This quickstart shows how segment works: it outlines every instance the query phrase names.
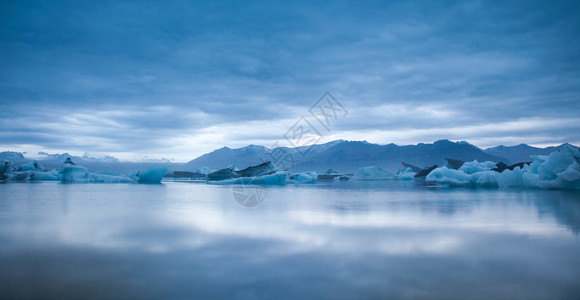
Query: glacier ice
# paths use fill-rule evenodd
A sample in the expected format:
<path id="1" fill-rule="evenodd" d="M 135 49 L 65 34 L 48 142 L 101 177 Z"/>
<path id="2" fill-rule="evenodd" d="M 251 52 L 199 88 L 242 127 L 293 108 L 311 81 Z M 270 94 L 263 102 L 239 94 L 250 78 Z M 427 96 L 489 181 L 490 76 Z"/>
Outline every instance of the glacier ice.
<path id="1" fill-rule="evenodd" d="M 160 183 L 162 179 L 165 175 L 167 173 L 167 169 L 164 167 L 156 167 L 158 168 L 153 168 L 148 170 L 144 172 L 139 172 L 135 175 L 137 182 L 142 183 Z"/>
<path id="2" fill-rule="evenodd" d="M 60 175 L 62 182 L 89 182 L 89 173 L 87 168 L 77 165 L 68 157 L 60 166 L 58 172 Z"/>
<path id="3" fill-rule="evenodd" d="M 398 170 L 396 174 L 397 175 L 399 180 L 412 180 L 416 179 L 414 177 L 417 173 L 411 167 L 407 167 L 404 169 Z"/>
<path id="4" fill-rule="evenodd" d="M 532 156 L 533 160 L 530 165 L 523 164 L 522 167 L 514 167 L 513 170 L 507 169 L 500 173 L 492 170 L 495 164 L 492 162 L 466 162 L 459 170 L 455 170 L 444 167 L 436 168 L 427 175 L 426 182 L 431 183 L 444 184 L 450 186 L 498 187 L 521 187 L 551 189 L 580 189 L 580 152 L 577 148 L 567 145 L 565 147 L 548 155 L 544 155 Z"/>
<path id="5" fill-rule="evenodd" d="M 41 164 L 36 161 L 34 161 L 29 163 L 21 165 L 17 170 L 18 171 L 38 171 L 42 172 L 46 170 L 45 169 Z"/>
<path id="6" fill-rule="evenodd" d="M 90 173 L 87 168 L 76 164 L 68 157 L 60 166 L 58 172 L 61 182 L 66 183 L 146 183 L 159 183 L 168 170 L 165 168 L 155 168 L 142 172 L 136 172 L 128 176 L 111 174 L 109 173 Z"/>
<path id="7" fill-rule="evenodd" d="M 59 181 L 60 179 L 58 172 L 54 171 L 45 171 L 47 172 L 39 171 L 30 171 L 28 178 L 28 180 L 37 181 Z"/>
<path id="8" fill-rule="evenodd" d="M 476 160 L 475 160 L 471 162 L 464 162 L 463 165 L 457 170 L 465 172 L 467 174 L 473 174 L 478 172 L 487 171 L 491 170 L 491 169 L 496 167 L 496 164 L 490 161 L 482 162 L 481 163 Z"/>
<path id="9" fill-rule="evenodd" d="M 367 167 L 363 167 L 358 169 L 355 173 L 353 177 L 354 180 L 395 180 L 399 177 L 395 174 L 378 166 L 369 166 Z"/>
<path id="10" fill-rule="evenodd" d="M 313 171 L 309 171 L 307 172 L 303 172 L 289 175 L 288 177 L 289 181 L 287 182 L 292 183 L 316 183 L 318 178 L 318 176 L 317 172 Z"/>
<path id="11" fill-rule="evenodd" d="M 426 182 L 431 183 L 447 184 L 451 186 L 467 186 L 470 181 L 470 175 L 460 170 L 450 169 L 445 166 L 434 169 L 428 174 L 425 179 Z"/>
<path id="12" fill-rule="evenodd" d="M 272 174 L 250 177 L 241 177 L 233 178 L 222 180 L 207 181 L 208 184 L 223 185 L 237 184 L 252 185 L 281 185 L 285 183 L 287 179 L 287 175 L 285 171 L 279 171 Z"/>
<path id="13" fill-rule="evenodd" d="M 223 169 L 215 171 L 207 175 L 207 182 L 212 183 L 219 182 L 219 184 L 246 184 L 252 180 L 265 181 L 273 180 L 277 182 L 273 183 L 278 185 L 281 176 L 266 177 L 267 175 L 282 174 L 269 160 L 258 165 L 248 167 L 242 170 L 239 169 L 233 166 Z M 284 173 L 284 183 L 286 180 L 286 173 Z"/>

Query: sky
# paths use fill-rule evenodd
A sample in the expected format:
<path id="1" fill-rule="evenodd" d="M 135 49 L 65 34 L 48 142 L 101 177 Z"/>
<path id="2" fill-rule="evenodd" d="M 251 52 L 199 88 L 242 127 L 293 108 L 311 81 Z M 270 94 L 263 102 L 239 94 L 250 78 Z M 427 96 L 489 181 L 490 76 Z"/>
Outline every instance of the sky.
<path id="1" fill-rule="evenodd" d="M 524 143 L 541 146 L 565 143 L 580 144 L 580 1 L 203 1 L 0 1 L 0 151 L 37 152 L 110 155 L 126 160 L 168 158 L 181 163 L 223 146 L 240 147 L 250 144 L 269 146 L 288 142 L 285 135 L 304 117 L 317 127 L 308 111 L 327 91 L 344 108 L 322 133 L 319 142 L 342 139 L 406 145 L 443 139 L 464 140 L 483 148 Z"/>

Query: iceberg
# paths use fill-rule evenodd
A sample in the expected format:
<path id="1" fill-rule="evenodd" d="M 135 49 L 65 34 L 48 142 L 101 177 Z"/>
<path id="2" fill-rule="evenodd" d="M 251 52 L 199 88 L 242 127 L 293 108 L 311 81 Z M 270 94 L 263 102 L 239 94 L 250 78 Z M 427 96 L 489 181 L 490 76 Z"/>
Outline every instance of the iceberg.
<path id="1" fill-rule="evenodd" d="M 250 177 L 239 177 L 230 179 L 220 180 L 207 181 L 208 184 L 223 185 L 237 184 L 250 185 L 281 185 L 285 183 L 288 175 L 284 171 L 280 171 L 272 174 Z"/>
<path id="2" fill-rule="evenodd" d="M 382 168 L 378 166 L 369 166 L 367 167 L 363 167 L 358 169 L 355 173 L 353 177 L 354 180 L 394 180 L 399 179 L 397 175 Z"/>
<path id="3" fill-rule="evenodd" d="M 69 156 L 60 166 L 58 172 L 61 178 L 61 182 L 89 182 L 89 173 L 87 168 L 77 165 L 73 162 Z"/>
<path id="4" fill-rule="evenodd" d="M 410 168 L 413 172 L 417 173 L 421 171 L 423 169 L 416 166 L 403 162 L 400 163 L 406 168 Z"/>
<path id="5" fill-rule="evenodd" d="M 34 161 L 29 163 L 21 165 L 16 171 L 37 171 L 44 172 L 45 170 L 45 168 L 39 163 L 36 161 Z"/>
<path id="6" fill-rule="evenodd" d="M 207 182 L 210 183 L 218 182 L 221 184 L 251 184 L 247 182 L 254 182 L 252 184 L 270 184 L 278 184 L 286 181 L 286 172 L 281 172 L 269 161 L 260 164 L 255 166 L 251 166 L 242 170 L 240 170 L 232 166 L 211 173 L 207 175 Z M 257 182 L 265 182 L 263 183 L 255 183 Z"/>
<path id="7" fill-rule="evenodd" d="M 483 171 L 472 174 L 470 179 L 470 183 L 472 186 L 485 187 L 499 187 L 497 176 L 496 176 L 498 173 L 494 171 Z"/>
<path id="8" fill-rule="evenodd" d="M 268 161 L 261 164 L 255 166 L 251 166 L 245 169 L 241 170 L 235 170 L 234 172 L 238 174 L 239 176 L 244 177 L 252 177 L 266 175 L 274 173 L 278 171 L 278 168 L 273 165 L 270 161 Z"/>
<path id="9" fill-rule="evenodd" d="M 429 183 L 445 184 L 451 186 L 466 186 L 470 184 L 471 177 L 466 173 L 460 170 L 450 169 L 445 166 L 436 168 L 429 173 L 425 178 L 425 181 Z"/>
<path id="10" fill-rule="evenodd" d="M 502 172 L 495 175 L 497 179 L 498 185 L 501 187 L 527 187 L 524 183 L 523 174 L 524 176 L 524 171 L 521 167 L 517 167 L 512 170 L 507 169 Z M 526 167 L 530 167 L 527 164 Z M 528 186 L 531 187 L 533 186 Z"/>
<path id="11" fill-rule="evenodd" d="M 4 162 L 0 162 L 0 180 L 5 180 L 9 178 L 7 174 L 11 172 L 12 171 L 12 167 L 10 162 L 8 161 L 2 161 Z"/>
<path id="12" fill-rule="evenodd" d="M 156 167 L 158 168 L 153 168 L 148 170 L 144 172 L 137 172 L 134 176 L 136 180 L 138 183 L 142 183 L 159 184 L 163 178 L 167 173 L 167 169 L 164 167 Z"/>
<path id="13" fill-rule="evenodd" d="M 235 172 L 230 168 L 225 168 L 227 169 L 223 169 L 216 171 L 215 171 L 209 174 L 207 174 L 207 181 L 218 181 L 230 179 L 240 177 L 240 175 Z"/>
<path id="14" fill-rule="evenodd" d="M 580 189 L 580 149 L 566 144 L 564 147 L 548 155 L 544 155 L 532 156 L 533 160 L 529 165 L 526 163 L 520 163 L 507 167 L 503 166 L 499 166 L 489 161 L 480 163 L 476 161 L 464 163 L 462 167 L 457 170 L 450 169 L 446 167 L 437 168 L 430 172 L 426 177 L 426 182 L 442 184 L 453 186 L 494 187 L 520 187 L 550 189 Z M 495 171 L 503 168 L 502 172 Z"/>
<path id="15" fill-rule="evenodd" d="M 417 173 L 414 169 L 410 167 L 406 167 L 405 169 L 399 170 L 397 171 L 396 175 L 397 175 L 399 180 L 414 180 L 414 177 Z"/>
<path id="16" fill-rule="evenodd" d="M 293 174 L 288 176 L 289 182 L 290 183 L 316 183 L 318 178 L 318 176 L 317 172 L 313 171 L 307 171 L 309 172 L 305 172 Z"/>
<path id="17" fill-rule="evenodd" d="M 93 183 L 131 183 L 135 182 L 133 179 L 128 176 L 116 175 L 105 174 L 97 173 L 88 173 L 88 178 L 86 182 Z"/>
<path id="18" fill-rule="evenodd" d="M 465 172 L 467 174 L 473 174 L 479 172 L 485 171 L 489 171 L 493 168 L 497 168 L 495 163 L 490 161 L 482 162 L 481 163 L 476 160 L 475 160 L 471 162 L 466 162 L 457 170 Z"/>
<path id="19" fill-rule="evenodd" d="M 352 178 L 352 174 L 346 174 L 338 171 L 333 168 L 329 168 L 325 173 L 325 174 L 318 175 L 317 178 L 319 180 L 324 180 L 343 181 L 347 181 L 351 179 Z"/>
<path id="20" fill-rule="evenodd" d="M 37 181 L 58 181 L 62 179 L 60 177 L 57 171 L 48 171 L 44 172 L 40 171 L 30 171 L 29 175 L 28 180 Z"/>
<path id="21" fill-rule="evenodd" d="M 54 171 L 45 171 L 45 168 L 36 161 L 28 163 L 22 165 L 15 169 L 9 161 L 5 161 L 0 164 L 0 180 L 21 181 L 57 181 L 61 179 L 58 173 Z"/>
<path id="22" fill-rule="evenodd" d="M 167 169 L 163 167 L 150 169 L 144 172 L 136 172 L 127 176 L 107 173 L 90 173 L 87 168 L 76 164 L 69 157 L 63 162 L 59 168 L 58 174 L 61 182 L 66 183 L 160 183 L 163 177 L 167 173 Z"/>

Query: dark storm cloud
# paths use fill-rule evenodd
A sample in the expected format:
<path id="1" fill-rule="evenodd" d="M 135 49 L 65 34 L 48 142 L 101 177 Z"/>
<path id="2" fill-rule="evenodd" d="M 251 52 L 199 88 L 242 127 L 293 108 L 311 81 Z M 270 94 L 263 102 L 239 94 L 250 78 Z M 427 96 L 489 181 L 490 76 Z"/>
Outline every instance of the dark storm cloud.
<path id="1" fill-rule="evenodd" d="M 255 132 L 238 135 L 236 131 L 222 133 L 233 141 L 214 139 L 215 143 L 244 143 L 249 136 L 254 140 L 271 140 L 277 133 L 267 127 L 287 127 L 325 91 L 331 91 L 353 114 L 334 133 L 350 131 L 355 139 L 365 139 L 366 131 L 395 131 L 441 128 L 438 132 L 417 133 L 415 142 L 441 137 L 456 128 L 502 124 L 515 120 L 535 120 L 538 124 L 508 132 L 487 132 L 487 136 L 457 136 L 458 139 L 476 140 L 495 135 L 511 136 L 505 143 L 540 142 L 526 137 L 553 135 L 554 139 L 542 139 L 542 143 L 579 142 L 578 125 L 573 122 L 579 113 L 580 77 L 580 7 L 575 1 L 518 1 L 509 3 L 486 1 L 433 2 L 429 1 L 381 1 L 316 3 L 222 2 L 200 3 L 187 1 L 151 2 L 6 1 L 0 10 L 0 92 L 3 147 L 27 144 L 49 149 L 79 149 L 98 151 L 123 152 L 168 147 L 168 137 L 194 138 L 200 134 L 235 128 L 239 125 Z M 569 120 L 558 128 L 538 130 L 543 125 L 558 119 Z M 386 135 L 379 143 L 405 142 Z M 200 149 L 180 149 L 200 154 Z"/>

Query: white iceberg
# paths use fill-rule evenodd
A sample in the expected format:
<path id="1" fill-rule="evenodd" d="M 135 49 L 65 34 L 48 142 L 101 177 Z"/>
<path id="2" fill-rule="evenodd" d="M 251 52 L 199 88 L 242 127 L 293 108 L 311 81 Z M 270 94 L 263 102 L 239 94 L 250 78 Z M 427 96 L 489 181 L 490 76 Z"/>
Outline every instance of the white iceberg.
<path id="1" fill-rule="evenodd" d="M 29 163 L 21 165 L 17 170 L 18 171 L 37 171 L 44 172 L 45 170 L 45 169 L 41 164 L 36 161 L 34 161 Z"/>
<path id="2" fill-rule="evenodd" d="M 494 168 L 496 167 L 496 163 L 489 161 L 483 162 L 479 162 L 475 160 L 471 162 L 466 162 L 457 170 L 465 172 L 467 174 L 473 174 L 484 171 L 489 171 Z"/>
<path id="3" fill-rule="evenodd" d="M 163 178 L 167 173 L 167 169 L 164 167 L 156 167 L 158 168 L 153 168 L 148 170 L 144 172 L 137 172 L 134 176 L 134 178 L 137 182 L 142 183 L 160 183 Z"/>
<path id="4" fill-rule="evenodd" d="M 61 179 L 59 175 L 56 171 L 49 171 L 45 172 L 39 171 L 29 171 L 28 180 L 37 181 L 58 181 Z"/>
<path id="5" fill-rule="evenodd" d="M 60 175 L 62 182 L 89 182 L 89 172 L 87 168 L 77 165 L 68 157 L 60 166 L 58 172 Z"/>
<path id="6" fill-rule="evenodd" d="M 471 178 L 468 174 L 462 171 L 458 170 L 450 169 L 445 166 L 434 169 L 428 174 L 425 179 L 426 183 L 431 183 L 446 184 L 452 186 L 465 186 L 469 185 Z"/>
<path id="7" fill-rule="evenodd" d="M 293 174 L 288 176 L 289 181 L 287 182 L 292 183 L 316 183 L 318 178 L 318 176 L 317 172 L 313 171 L 307 171 L 309 172 L 305 172 Z"/>
<path id="8" fill-rule="evenodd" d="M 454 170 L 443 167 L 437 168 L 428 174 L 426 178 L 426 182 L 431 183 L 444 184 L 450 186 L 498 187 L 521 187 L 551 189 L 580 189 L 580 152 L 577 148 L 567 145 L 565 147 L 546 156 L 543 155 L 533 156 L 533 162 L 529 165 L 524 165 L 523 168 L 516 167 L 512 170 L 507 169 L 500 173 L 493 171 L 489 171 L 493 168 L 494 162 L 486 162 L 480 163 L 476 161 L 466 163 L 458 170 Z"/>
<path id="9" fill-rule="evenodd" d="M 136 172 L 128 176 L 111 174 L 109 173 L 90 173 L 87 168 L 76 164 L 68 157 L 61 165 L 59 168 L 58 174 L 61 182 L 66 183 L 160 183 L 163 177 L 167 173 L 167 169 L 163 167 L 150 169 L 144 172 Z"/>
<path id="10" fill-rule="evenodd" d="M 364 167 L 358 169 L 355 173 L 353 177 L 354 180 L 397 180 L 398 176 L 395 174 L 378 166 L 370 166 Z"/>
<path id="11" fill-rule="evenodd" d="M 287 175 L 285 171 L 278 171 L 278 172 L 271 174 L 259 176 L 249 177 L 239 177 L 230 179 L 210 181 L 207 181 L 208 184 L 223 185 L 237 184 L 250 185 L 281 185 L 285 183 L 287 179 Z"/>
<path id="12" fill-rule="evenodd" d="M 399 180 L 412 180 L 416 179 L 413 177 L 418 173 L 414 171 L 413 170 L 411 167 L 406 167 L 405 169 L 397 170 L 399 171 L 395 174 L 397 175 Z"/>

